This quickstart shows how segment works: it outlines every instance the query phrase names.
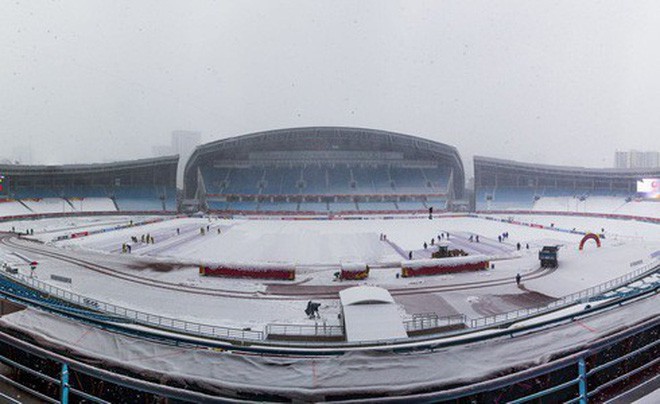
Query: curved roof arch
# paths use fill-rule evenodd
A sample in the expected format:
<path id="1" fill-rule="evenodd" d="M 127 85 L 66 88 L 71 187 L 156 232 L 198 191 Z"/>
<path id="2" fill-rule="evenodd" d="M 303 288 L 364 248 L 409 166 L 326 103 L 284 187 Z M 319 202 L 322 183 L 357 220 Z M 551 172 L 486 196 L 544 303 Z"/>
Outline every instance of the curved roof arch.
<path id="1" fill-rule="evenodd" d="M 347 127 L 304 127 L 263 131 L 219 140 L 198 146 L 192 154 L 186 165 L 184 175 L 184 190 L 187 198 L 193 198 L 197 190 L 197 171 L 200 166 L 221 158 L 235 159 L 246 158 L 250 152 L 278 150 L 294 151 L 355 150 L 371 151 L 375 150 L 400 151 L 409 155 L 423 156 L 449 164 L 453 168 L 454 194 L 458 198 L 462 197 L 465 184 L 464 166 L 457 149 L 452 146 L 415 136 L 382 130 Z"/>
<path id="2" fill-rule="evenodd" d="M 527 175 L 531 176 L 535 175 L 554 176 L 602 179 L 612 179 L 633 180 L 641 178 L 660 177 L 660 168 L 634 168 L 630 169 L 614 168 L 595 168 L 564 166 L 530 163 L 480 156 L 474 156 L 474 160 L 475 178 L 484 173 L 501 172 L 507 172 L 514 173 L 518 175 Z"/>

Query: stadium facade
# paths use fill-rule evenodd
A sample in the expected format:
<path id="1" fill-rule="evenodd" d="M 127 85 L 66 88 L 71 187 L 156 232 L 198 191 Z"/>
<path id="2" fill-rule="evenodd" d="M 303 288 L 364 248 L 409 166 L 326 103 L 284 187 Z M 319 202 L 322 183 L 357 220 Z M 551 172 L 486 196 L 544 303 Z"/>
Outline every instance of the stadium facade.
<path id="1" fill-rule="evenodd" d="M 455 147 L 414 136 L 380 130 L 342 127 L 310 127 L 265 131 L 220 140 L 197 147 L 188 160 L 180 163 L 185 167 L 182 197 L 177 198 L 176 175 L 180 157 L 176 156 L 97 164 L 47 166 L 0 164 L 0 198 L 3 209 L 17 214 L 107 211 L 173 212 L 181 209 L 181 199 L 194 209 L 218 213 L 301 214 L 350 214 L 423 212 L 432 207 L 439 211 L 452 209 L 470 197 L 473 210 L 505 210 L 588 211 L 596 207 L 602 214 L 617 209 L 623 204 L 639 198 L 636 188 L 638 180 L 660 177 L 659 168 L 631 169 L 569 167 L 528 163 L 480 156 L 474 156 L 474 192 L 465 189 L 466 175 L 459 152 Z"/>
<path id="2" fill-rule="evenodd" d="M 276 211 L 325 213 L 330 212 L 369 212 L 426 210 L 430 205 L 444 209 L 448 201 L 463 197 L 465 177 L 462 161 L 455 147 L 413 136 L 379 130 L 341 127 L 308 127 L 261 132 L 221 140 L 200 146 L 194 152 L 186 165 L 184 177 L 184 191 L 186 199 L 196 199 L 211 211 L 245 211 L 272 212 Z"/>

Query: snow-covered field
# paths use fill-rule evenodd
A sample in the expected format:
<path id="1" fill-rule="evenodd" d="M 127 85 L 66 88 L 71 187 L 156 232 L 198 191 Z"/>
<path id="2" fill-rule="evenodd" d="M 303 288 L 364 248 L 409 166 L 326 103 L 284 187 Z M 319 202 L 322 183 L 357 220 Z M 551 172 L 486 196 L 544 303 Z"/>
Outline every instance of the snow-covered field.
<path id="1" fill-rule="evenodd" d="M 149 219 L 123 216 L 49 219 L 0 224 L 2 228 L 35 229 L 34 237 L 73 256 L 108 267 L 131 278 L 166 282 L 177 291 L 108 276 L 35 253 L 27 257 L 41 262 L 36 274 L 39 279 L 96 299 L 148 312 L 200 322 L 258 329 L 265 324 L 275 322 L 307 323 L 303 310 L 307 299 L 314 299 L 314 293 L 330 296 L 341 288 L 361 284 L 378 285 L 391 290 L 403 316 L 426 311 L 446 315 L 462 313 L 471 318 L 534 306 L 620 276 L 632 270 L 631 263 L 648 259 L 649 255 L 660 249 L 660 225 L 642 222 L 565 216 L 502 215 L 498 217 L 555 227 L 542 229 L 476 217 L 446 217 L 407 219 L 333 220 L 277 220 L 185 218 L 166 217 L 162 222 L 110 231 L 82 238 L 53 242 L 56 237 L 68 234 L 109 228 Z M 460 248 L 470 253 L 500 257 L 488 271 L 418 278 L 397 278 L 397 266 L 411 250 L 415 258 L 428 258 L 432 239 L 449 232 L 450 248 Z M 286 262 L 298 265 L 296 282 L 211 278 L 198 276 L 198 262 Z M 561 244 L 559 269 L 536 279 L 524 279 L 539 269 L 537 253 L 540 246 Z M 341 262 L 366 262 L 374 265 L 367 281 L 336 282 L 333 275 Z M 606 237 L 600 250 L 590 243 L 580 252 L 577 247 L 582 236 L 558 229 L 604 232 Z M 336 298 L 323 297 L 321 314 L 325 320 L 335 323 L 339 308 Z M 23 261 L 9 246 L 0 246 L 0 258 L 19 265 Z M 72 285 L 54 283 L 49 279 L 52 274 L 71 277 Z M 235 292 L 240 294 L 197 294 L 183 288 Z M 166 271 L 147 265 L 154 262 L 183 264 Z M 130 241 L 147 234 L 156 239 L 153 244 Z M 134 245 L 131 255 L 121 253 L 122 242 Z M 503 281 L 497 284 L 465 287 L 465 283 Z M 523 288 L 518 288 L 513 279 L 517 273 L 523 274 Z M 309 297 L 290 299 L 283 295 L 307 292 Z M 509 238 L 499 243 L 497 236 L 509 232 Z M 421 294 L 414 291 L 420 288 L 438 288 Z M 480 243 L 468 241 L 474 235 L 480 235 Z M 29 272 L 23 262 L 20 272 Z M 380 234 L 387 235 L 387 241 L 381 240 Z M 423 242 L 430 246 L 424 251 Z"/>
<path id="2" fill-rule="evenodd" d="M 184 218 L 169 220 L 144 226 L 109 232 L 78 239 L 60 241 L 57 245 L 70 248 L 82 248 L 104 252 L 119 252 L 123 243 L 134 244 L 133 254 L 179 259 L 190 262 L 284 262 L 307 266 L 335 266 L 343 262 L 392 263 L 406 258 L 407 252 L 414 251 L 415 258 L 423 258 L 423 243 L 431 244 L 431 239 L 437 240 L 440 233 L 450 233 L 450 248 L 476 249 L 480 253 L 492 255 L 510 253 L 518 241 L 524 246 L 536 247 L 548 244 L 563 244 L 565 252 L 576 248 L 582 235 L 499 222 L 470 217 L 459 218 L 413 219 L 331 221 L 307 220 L 235 220 Z M 601 233 L 607 235 L 605 244 L 626 241 L 634 245 L 651 246 L 660 243 L 659 225 L 630 221 L 564 216 L 521 215 L 515 216 L 501 215 L 495 217 L 571 230 Z M 141 238 L 145 233 L 155 238 L 155 244 L 133 243 L 131 237 Z M 42 241 L 48 242 L 67 231 L 53 231 L 39 236 Z M 481 243 L 472 243 L 468 241 L 470 235 L 480 235 Z M 496 236 L 509 232 L 509 238 L 499 243 Z M 380 234 L 385 234 L 389 242 L 380 240 Z M 199 229 L 204 229 L 204 236 Z"/>

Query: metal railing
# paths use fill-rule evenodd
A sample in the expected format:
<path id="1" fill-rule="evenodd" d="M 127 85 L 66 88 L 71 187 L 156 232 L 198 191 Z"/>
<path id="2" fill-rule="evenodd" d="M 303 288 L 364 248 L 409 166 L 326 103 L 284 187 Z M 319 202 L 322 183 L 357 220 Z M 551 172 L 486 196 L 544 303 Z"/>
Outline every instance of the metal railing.
<path id="1" fill-rule="evenodd" d="M 342 325 L 334 324 L 328 324 L 325 322 L 320 323 L 310 324 L 288 324 L 284 323 L 278 324 L 270 324 L 266 325 L 265 330 L 266 335 L 296 336 L 303 337 L 344 337 L 344 328 Z"/>
<path id="2" fill-rule="evenodd" d="M 545 306 L 536 307 L 524 309 L 520 309 L 495 315 L 478 318 L 470 320 L 470 328 L 486 327 L 521 320 L 521 319 L 549 312 L 578 303 L 585 303 L 594 297 L 602 295 L 607 292 L 620 288 L 636 280 L 649 275 L 654 272 L 658 271 L 660 264 L 655 260 L 640 267 L 633 271 L 611 280 L 557 299 Z"/>
<path id="3" fill-rule="evenodd" d="M 466 325 L 467 321 L 466 315 L 462 314 L 447 316 L 438 316 L 437 313 L 418 313 L 413 315 L 413 319 L 404 320 L 403 324 L 407 332 L 430 330 L 443 327 Z"/>
<path id="4" fill-rule="evenodd" d="M 187 321 L 132 309 L 106 302 L 96 300 L 49 284 L 22 274 L 12 274 L 5 272 L 3 275 L 17 282 L 47 295 L 82 307 L 86 307 L 93 311 L 127 319 L 134 323 L 182 333 L 192 335 L 224 340 L 264 341 L 264 333 L 246 328 L 235 328 Z"/>

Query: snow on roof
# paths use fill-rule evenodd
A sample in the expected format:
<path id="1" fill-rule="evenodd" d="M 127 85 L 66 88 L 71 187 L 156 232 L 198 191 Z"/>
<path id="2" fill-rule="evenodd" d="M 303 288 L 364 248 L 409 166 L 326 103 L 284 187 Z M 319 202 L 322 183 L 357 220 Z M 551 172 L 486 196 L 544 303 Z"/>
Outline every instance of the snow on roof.
<path id="1" fill-rule="evenodd" d="M 367 264 L 363 263 L 349 262 L 351 263 L 341 263 L 341 269 L 345 271 L 363 271 L 366 269 L 366 265 Z"/>
<path id="2" fill-rule="evenodd" d="M 393 298 L 387 290 L 379 287 L 369 286 L 357 286 L 342 290 L 339 293 L 342 306 L 347 306 L 359 304 L 393 304 L 394 302 Z"/>
<path id="3" fill-rule="evenodd" d="M 407 334 L 400 315 L 392 297 L 388 291 L 382 288 L 370 286 L 357 286 L 340 291 L 340 299 L 342 306 L 346 337 L 348 342 L 363 341 L 370 341 L 391 339 L 406 338 Z"/>

